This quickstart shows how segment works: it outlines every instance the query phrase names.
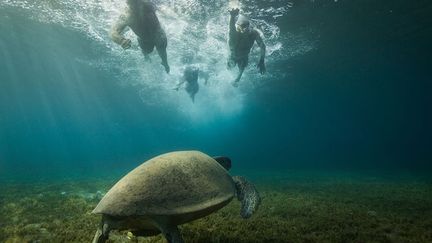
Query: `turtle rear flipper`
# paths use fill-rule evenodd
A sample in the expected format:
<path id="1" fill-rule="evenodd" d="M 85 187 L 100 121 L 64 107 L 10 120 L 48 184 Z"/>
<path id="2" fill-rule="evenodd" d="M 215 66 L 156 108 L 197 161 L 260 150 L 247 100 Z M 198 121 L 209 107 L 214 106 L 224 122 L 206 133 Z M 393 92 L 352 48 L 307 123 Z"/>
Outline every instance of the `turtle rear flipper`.
<path id="1" fill-rule="evenodd" d="M 162 216 L 163 217 L 159 217 L 152 219 L 154 224 L 161 232 L 165 238 L 168 242 L 169 243 L 184 243 L 184 241 L 180 232 L 177 226 L 178 225 L 168 223 L 168 219 Z"/>
<path id="2" fill-rule="evenodd" d="M 110 231 L 111 231 L 110 218 L 105 215 L 103 215 L 99 228 L 97 230 L 93 240 L 92 243 L 104 243 L 108 240 Z"/>
<path id="3" fill-rule="evenodd" d="M 235 183 L 237 197 L 239 201 L 240 201 L 242 206 L 241 209 L 241 215 L 244 219 L 248 218 L 257 210 L 259 205 L 261 201 L 261 197 L 260 197 L 258 192 L 253 184 L 241 176 L 234 176 L 233 179 Z"/>

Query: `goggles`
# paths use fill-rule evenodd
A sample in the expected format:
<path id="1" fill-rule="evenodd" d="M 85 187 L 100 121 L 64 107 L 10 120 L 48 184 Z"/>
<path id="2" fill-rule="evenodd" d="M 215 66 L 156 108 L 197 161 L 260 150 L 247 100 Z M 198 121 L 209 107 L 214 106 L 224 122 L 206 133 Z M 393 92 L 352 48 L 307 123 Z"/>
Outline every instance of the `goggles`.
<path id="1" fill-rule="evenodd" d="M 243 24 L 236 24 L 236 27 L 237 31 L 242 32 L 240 33 L 244 33 L 248 31 L 249 29 L 249 24 L 245 23 L 241 23 Z"/>

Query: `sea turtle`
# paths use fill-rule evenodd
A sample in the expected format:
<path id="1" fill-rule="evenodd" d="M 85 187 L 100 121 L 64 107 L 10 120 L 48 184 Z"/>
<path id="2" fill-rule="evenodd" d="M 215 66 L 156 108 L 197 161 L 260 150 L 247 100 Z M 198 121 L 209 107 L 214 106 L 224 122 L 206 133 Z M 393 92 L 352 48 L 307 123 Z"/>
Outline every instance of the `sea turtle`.
<path id="1" fill-rule="evenodd" d="M 162 233 L 169 243 L 182 243 L 183 240 L 177 226 L 208 215 L 226 205 L 236 196 L 241 203 L 241 216 L 248 219 L 257 209 L 261 200 L 258 192 L 252 184 L 244 178 L 240 176 L 231 177 L 227 172 L 231 167 L 231 160 L 227 157 L 211 157 L 199 151 L 178 151 L 160 155 L 145 162 L 130 172 L 115 184 L 105 195 L 93 211 L 96 214 L 102 214 L 102 220 L 93 239 L 93 243 L 105 242 L 109 237 L 109 232 L 114 229 L 121 230 L 128 230 L 137 236 L 146 236 Z"/>

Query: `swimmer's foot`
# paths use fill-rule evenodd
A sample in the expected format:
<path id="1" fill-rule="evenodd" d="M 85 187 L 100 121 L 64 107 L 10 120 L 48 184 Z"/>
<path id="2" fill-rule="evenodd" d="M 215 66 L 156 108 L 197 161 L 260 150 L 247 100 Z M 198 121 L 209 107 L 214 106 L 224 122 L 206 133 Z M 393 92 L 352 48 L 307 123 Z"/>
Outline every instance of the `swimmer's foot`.
<path id="1" fill-rule="evenodd" d="M 241 79 L 242 73 L 243 72 L 239 73 L 239 74 L 232 84 L 234 87 L 238 87 L 240 79 Z"/>
<path id="2" fill-rule="evenodd" d="M 168 64 L 166 63 L 160 63 L 164 66 L 166 73 L 170 74 L 168 73 L 170 73 L 170 68 Z"/>

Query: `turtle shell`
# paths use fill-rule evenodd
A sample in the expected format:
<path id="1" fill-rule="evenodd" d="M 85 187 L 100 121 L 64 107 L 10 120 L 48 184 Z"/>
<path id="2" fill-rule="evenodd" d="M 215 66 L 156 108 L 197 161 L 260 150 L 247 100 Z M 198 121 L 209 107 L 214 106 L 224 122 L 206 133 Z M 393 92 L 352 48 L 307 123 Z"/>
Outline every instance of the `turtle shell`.
<path id="1" fill-rule="evenodd" d="M 235 194 L 235 186 L 231 177 L 223 167 L 215 160 L 202 152 L 196 151 L 181 151 L 163 154 L 153 158 L 145 162 L 130 172 L 114 185 L 101 200 L 92 213 L 98 213 L 121 217 L 126 216 L 171 215 L 183 215 L 206 214 L 206 211 L 213 211 L 229 203 Z"/>

